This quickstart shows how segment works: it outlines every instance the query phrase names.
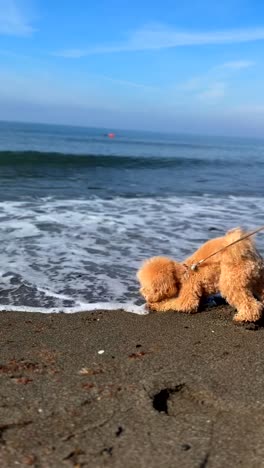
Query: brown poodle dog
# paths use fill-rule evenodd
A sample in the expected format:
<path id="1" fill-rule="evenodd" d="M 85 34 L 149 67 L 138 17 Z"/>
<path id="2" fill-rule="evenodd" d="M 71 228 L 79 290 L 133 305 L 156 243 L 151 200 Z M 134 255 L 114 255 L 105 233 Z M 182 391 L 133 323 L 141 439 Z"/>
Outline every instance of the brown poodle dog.
<path id="1" fill-rule="evenodd" d="M 228 232 L 225 236 L 210 240 L 204 244 L 190 257 L 181 263 L 177 262 L 165 257 L 154 257 L 146 261 L 138 272 L 137 277 L 141 286 L 140 291 L 147 302 L 148 307 L 152 310 L 159 312 L 163 312 L 171 310 L 188 313 L 193 313 L 197 312 L 202 298 L 219 292 L 237 312 L 233 319 L 237 322 L 254 322 L 260 319 L 264 303 L 264 263 L 257 251 L 252 238 L 245 239 L 213 256 L 193 269 L 190 267 L 218 250 L 239 239 L 247 233 L 238 228 Z"/>

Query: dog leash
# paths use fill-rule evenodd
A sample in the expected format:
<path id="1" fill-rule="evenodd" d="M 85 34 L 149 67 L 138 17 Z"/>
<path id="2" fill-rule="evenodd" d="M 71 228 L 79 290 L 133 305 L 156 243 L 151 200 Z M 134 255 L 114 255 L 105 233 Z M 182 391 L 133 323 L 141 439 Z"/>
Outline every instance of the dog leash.
<path id="1" fill-rule="evenodd" d="M 241 241 L 248 238 L 261 231 L 264 230 L 264 226 L 261 226 L 261 227 L 247 234 L 236 240 L 224 247 L 211 254 L 210 255 L 191 265 L 190 266 L 186 265 L 185 266 L 192 271 L 196 271 L 198 267 L 202 264 L 207 260 L 219 253 L 225 250 L 229 247 L 236 244 Z"/>

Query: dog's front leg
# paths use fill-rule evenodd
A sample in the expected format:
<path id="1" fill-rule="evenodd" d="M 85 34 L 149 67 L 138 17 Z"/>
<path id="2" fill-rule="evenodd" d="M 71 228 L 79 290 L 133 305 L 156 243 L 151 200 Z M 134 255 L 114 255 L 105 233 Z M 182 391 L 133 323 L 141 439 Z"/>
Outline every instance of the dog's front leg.
<path id="1" fill-rule="evenodd" d="M 165 300 L 155 303 L 149 303 L 148 306 L 150 310 L 158 312 L 162 312 L 173 311 L 192 314 L 197 312 L 198 310 L 199 304 L 200 302 L 200 298 L 194 297 L 196 298 L 190 298 L 187 300 L 182 301 L 177 298 L 169 299 Z"/>
<path id="2" fill-rule="evenodd" d="M 149 308 L 154 311 L 159 312 L 175 311 L 179 312 L 192 314 L 197 312 L 199 307 L 201 296 L 201 289 L 198 285 L 194 286 L 189 284 L 184 284 L 181 289 L 178 297 L 164 300 L 159 302 L 153 303 L 148 304 Z"/>

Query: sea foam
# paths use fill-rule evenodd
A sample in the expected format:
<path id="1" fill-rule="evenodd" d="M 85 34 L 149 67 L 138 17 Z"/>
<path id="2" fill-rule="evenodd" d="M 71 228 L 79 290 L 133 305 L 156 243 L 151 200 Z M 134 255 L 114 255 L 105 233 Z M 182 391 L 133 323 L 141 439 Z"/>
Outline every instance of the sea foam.
<path id="1" fill-rule="evenodd" d="M 249 229 L 264 224 L 264 209 L 263 198 L 193 196 L 175 197 L 139 198 L 127 198 L 117 197 L 110 199 L 95 198 L 84 200 L 61 200 L 49 198 L 20 202 L 6 201 L 0 203 L 0 235 L 1 239 L 0 262 L 0 310 L 21 310 L 45 312 L 77 312 L 85 310 L 106 309 L 121 309 L 137 313 L 145 313 L 138 291 L 136 272 L 143 260 L 154 255 L 168 255 L 180 261 L 190 254 L 206 240 L 223 234 L 227 230 L 235 226 L 241 225 Z M 256 238 L 260 252 L 264 250 L 264 236 L 261 234 Z"/>

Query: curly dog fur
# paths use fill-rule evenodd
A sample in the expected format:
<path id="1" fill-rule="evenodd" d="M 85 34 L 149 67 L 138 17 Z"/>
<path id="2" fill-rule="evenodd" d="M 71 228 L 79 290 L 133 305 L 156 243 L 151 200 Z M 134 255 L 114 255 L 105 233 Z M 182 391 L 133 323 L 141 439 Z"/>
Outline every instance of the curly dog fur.
<path id="1" fill-rule="evenodd" d="M 257 251 L 252 237 L 245 239 L 217 254 L 203 263 L 195 270 L 191 270 L 190 266 L 240 238 L 246 234 L 241 228 L 235 228 L 224 236 L 207 241 L 191 256 L 181 263 L 166 257 L 154 257 L 146 261 L 139 270 L 137 276 L 141 286 L 140 291 L 150 309 L 159 312 L 163 312 L 171 310 L 188 313 L 197 313 L 202 298 L 219 292 L 228 303 L 238 311 L 233 319 L 237 322 L 255 322 L 261 318 L 264 301 L 264 263 Z"/>

